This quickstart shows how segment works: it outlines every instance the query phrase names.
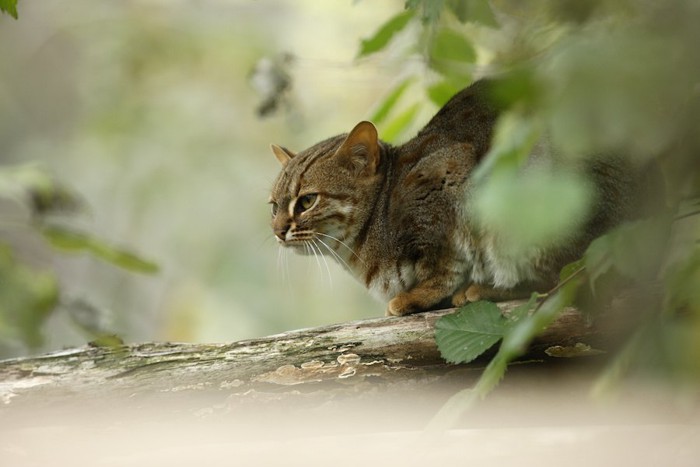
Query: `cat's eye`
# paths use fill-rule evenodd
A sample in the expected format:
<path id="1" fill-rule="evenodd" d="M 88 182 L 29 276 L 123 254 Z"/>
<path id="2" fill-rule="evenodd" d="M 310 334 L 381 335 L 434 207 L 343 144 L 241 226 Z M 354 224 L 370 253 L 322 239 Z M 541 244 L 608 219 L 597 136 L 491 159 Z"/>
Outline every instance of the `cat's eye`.
<path id="1" fill-rule="evenodd" d="M 298 198 L 297 202 L 295 207 L 298 212 L 303 212 L 313 207 L 317 199 L 318 195 L 316 194 L 308 194 Z"/>
<path id="2" fill-rule="evenodd" d="M 276 216 L 278 209 L 278 204 L 274 202 L 271 202 L 271 212 L 272 216 Z"/>

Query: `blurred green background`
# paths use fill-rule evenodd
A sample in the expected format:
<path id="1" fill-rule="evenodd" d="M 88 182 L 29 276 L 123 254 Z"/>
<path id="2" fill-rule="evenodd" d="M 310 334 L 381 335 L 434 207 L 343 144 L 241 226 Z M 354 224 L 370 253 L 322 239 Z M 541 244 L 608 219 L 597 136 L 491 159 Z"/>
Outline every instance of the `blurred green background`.
<path id="1" fill-rule="evenodd" d="M 112 2 L 42 0 L 18 2 L 19 20 L 0 14 L 0 162 L 4 167 L 37 162 L 82 198 L 88 210 L 71 222 L 109 243 L 123 246 L 160 266 L 156 275 L 144 275 L 121 269 L 85 253 L 63 254 L 55 252 L 36 233 L 22 225 L 30 214 L 10 200 L 0 204 L 0 240 L 13 246 L 13 258 L 35 271 L 57 271 L 60 304 L 43 327 L 45 340 L 34 352 L 86 342 L 85 328 L 115 333 L 125 340 L 227 341 L 383 314 L 383 305 L 371 300 L 360 285 L 329 261 L 331 276 L 312 259 L 279 254 L 269 228 L 268 191 L 280 167 L 268 148 L 272 141 L 298 150 L 330 135 L 346 132 L 359 120 L 369 117 L 379 97 L 395 84 L 398 63 L 387 63 L 378 58 L 354 62 L 361 37 L 369 35 L 389 16 L 402 8 L 402 1 L 379 1 L 357 6 L 348 1 L 172 1 L 140 0 Z M 282 62 L 285 51 L 295 57 L 284 68 L 293 82 L 284 104 L 273 114 L 261 119 L 256 111 L 262 100 L 250 75 L 263 57 Z M 5 342 L 4 357 L 27 350 L 10 339 Z"/>

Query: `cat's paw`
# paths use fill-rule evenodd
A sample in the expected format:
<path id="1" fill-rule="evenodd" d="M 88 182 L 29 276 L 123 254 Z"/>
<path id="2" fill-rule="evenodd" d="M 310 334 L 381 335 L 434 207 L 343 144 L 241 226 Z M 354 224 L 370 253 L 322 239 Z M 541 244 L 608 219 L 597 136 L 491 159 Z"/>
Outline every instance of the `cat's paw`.
<path id="1" fill-rule="evenodd" d="M 388 303 L 386 311 L 386 316 L 401 316 L 415 312 L 417 310 L 416 306 L 411 299 L 409 294 L 401 292 L 392 299 Z"/>
<path id="2" fill-rule="evenodd" d="M 469 303 L 478 301 L 482 299 L 483 291 L 483 287 L 478 284 L 471 284 L 471 285 L 463 287 L 453 294 L 452 298 L 452 302 L 453 306 L 457 307 L 461 307 Z"/>

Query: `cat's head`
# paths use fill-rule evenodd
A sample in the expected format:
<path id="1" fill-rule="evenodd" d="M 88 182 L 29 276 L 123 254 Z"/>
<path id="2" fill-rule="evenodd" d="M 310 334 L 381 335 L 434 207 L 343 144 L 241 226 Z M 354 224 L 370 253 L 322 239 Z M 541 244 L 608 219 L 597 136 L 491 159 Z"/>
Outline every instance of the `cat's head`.
<path id="1" fill-rule="evenodd" d="M 327 139 L 301 152 L 296 153 L 276 145 L 270 147 L 283 167 L 274 184 L 270 198 L 272 216 L 271 225 L 278 242 L 284 246 L 299 247 L 300 252 L 309 251 L 309 245 L 337 247 L 337 243 L 351 241 L 373 206 L 380 179 L 381 148 L 374 125 L 368 122 L 361 122 L 348 134 Z"/>

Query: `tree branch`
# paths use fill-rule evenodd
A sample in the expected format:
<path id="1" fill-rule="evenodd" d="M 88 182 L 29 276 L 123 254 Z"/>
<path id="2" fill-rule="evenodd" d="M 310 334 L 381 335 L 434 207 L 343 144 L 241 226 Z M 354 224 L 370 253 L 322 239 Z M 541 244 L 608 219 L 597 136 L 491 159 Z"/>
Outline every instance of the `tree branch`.
<path id="1" fill-rule="evenodd" d="M 317 383 L 339 383 L 346 389 L 367 379 L 388 384 L 406 378 L 416 380 L 445 373 L 457 367 L 442 361 L 434 339 L 434 327 L 437 319 L 455 310 L 441 310 L 400 317 L 378 318 L 294 331 L 261 338 L 225 344 L 150 343 L 121 346 L 116 348 L 88 346 L 34 357 L 0 361 L 0 400 L 10 403 L 35 394 L 60 396 L 67 393 L 89 397 L 120 393 L 136 394 L 210 390 L 222 390 L 242 394 L 251 390 L 285 392 L 304 384 Z M 589 326 L 576 309 L 568 308 L 533 344 L 524 359 L 547 358 L 544 351 L 551 346 L 571 346 L 580 342 L 595 344 L 610 330 Z M 498 304 L 505 315 L 522 302 L 517 301 Z M 460 367 L 483 368 L 484 359 Z"/>

